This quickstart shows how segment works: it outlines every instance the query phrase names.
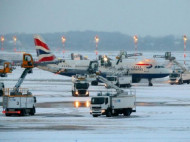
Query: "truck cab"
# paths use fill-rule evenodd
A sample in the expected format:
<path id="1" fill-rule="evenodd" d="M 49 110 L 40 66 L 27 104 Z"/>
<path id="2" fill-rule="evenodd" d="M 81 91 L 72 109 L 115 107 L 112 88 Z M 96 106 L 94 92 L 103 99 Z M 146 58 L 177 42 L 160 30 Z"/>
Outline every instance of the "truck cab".
<path id="1" fill-rule="evenodd" d="M 174 72 L 171 74 L 170 74 L 169 78 L 169 82 L 171 85 L 176 84 L 180 84 L 178 85 L 185 83 L 189 84 L 190 82 L 190 72 L 188 71 L 184 71 L 186 72 L 181 72 L 177 73 L 179 72 Z"/>
<path id="2" fill-rule="evenodd" d="M 169 81 L 171 85 L 176 84 L 182 84 L 181 74 L 179 73 L 174 72 L 170 74 L 169 77 Z"/>
<path id="3" fill-rule="evenodd" d="M 96 97 L 92 97 L 91 100 L 91 111 L 92 109 L 93 111 L 93 116 L 96 117 L 101 115 L 105 115 L 106 113 L 106 109 L 108 108 L 107 104 L 109 103 L 110 105 L 109 98 L 110 97 L 104 96 L 98 96 Z M 92 111 L 91 112 L 92 115 Z"/>
<path id="4" fill-rule="evenodd" d="M 109 82 L 115 85 L 117 84 L 117 76 L 106 76 L 106 79 L 109 81 L 111 81 Z M 105 85 L 106 88 L 112 88 L 106 84 Z"/>
<path id="5" fill-rule="evenodd" d="M 78 75 L 74 76 L 72 78 L 73 85 L 72 83 L 72 96 L 76 96 L 74 97 L 81 96 L 87 97 L 89 96 L 89 92 L 88 90 L 89 86 L 89 82 L 86 80 L 86 76 Z"/>
<path id="6" fill-rule="evenodd" d="M 112 76 L 106 76 L 106 79 L 112 83 L 113 84 L 119 87 L 129 87 L 127 88 L 131 87 L 132 80 L 132 76 L 130 75 L 116 75 L 118 76 L 114 75 Z M 110 85 L 109 87 L 106 83 L 105 86 L 106 88 L 110 88 Z"/>

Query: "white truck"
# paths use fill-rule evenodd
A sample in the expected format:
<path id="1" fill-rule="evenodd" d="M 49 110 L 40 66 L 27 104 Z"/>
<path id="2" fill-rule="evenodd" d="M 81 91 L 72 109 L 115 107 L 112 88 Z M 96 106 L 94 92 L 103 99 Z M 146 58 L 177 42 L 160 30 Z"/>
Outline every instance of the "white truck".
<path id="1" fill-rule="evenodd" d="M 31 92 L 30 92 L 26 89 L 21 89 L 19 90 L 20 96 L 19 94 L 15 94 L 13 95 L 10 93 L 14 90 L 13 89 L 7 88 L 4 91 L 5 93 L 3 97 L 3 113 L 7 116 L 14 115 L 18 114 L 17 115 L 23 116 L 27 114 L 32 115 L 34 115 L 36 111 L 35 109 L 36 97 L 32 96 Z"/>
<path id="2" fill-rule="evenodd" d="M 125 75 L 119 76 L 121 75 L 116 76 L 118 75 L 115 75 L 111 76 L 106 76 L 106 79 L 112 83 L 113 84 L 118 86 L 119 87 L 125 87 L 130 88 L 131 86 L 132 80 L 132 76 L 130 75 Z M 110 88 L 110 85 L 109 87 L 106 83 L 105 86 L 106 88 Z"/>
<path id="3" fill-rule="evenodd" d="M 174 57 L 172 61 L 174 62 L 172 63 L 174 63 L 182 70 L 177 72 L 175 70 L 171 75 L 170 73 L 169 80 L 169 81 L 171 85 L 176 84 L 181 84 L 185 83 L 189 84 L 190 82 L 190 71 L 184 66 L 177 61 L 175 59 Z"/>
<path id="4" fill-rule="evenodd" d="M 176 84 L 181 84 L 185 83 L 189 84 L 190 82 L 190 72 L 186 72 L 182 73 L 172 72 L 174 73 L 170 74 L 169 78 L 169 82 L 171 85 Z"/>
<path id="5" fill-rule="evenodd" d="M 91 103 L 90 110 L 91 108 L 90 115 L 91 113 L 93 117 L 97 117 L 102 115 L 106 115 L 107 117 L 116 116 L 120 114 L 122 114 L 125 116 L 131 116 L 129 115 L 133 112 L 136 112 L 136 103 L 135 105 L 136 99 L 136 94 L 135 90 L 131 90 L 127 92 L 125 92 L 115 85 L 111 83 L 106 79 L 102 78 L 104 77 L 99 76 L 98 78 L 103 82 L 116 89 L 116 93 L 115 94 L 109 93 L 104 94 L 100 93 L 95 97 L 92 97 L 91 99 Z"/>
<path id="6" fill-rule="evenodd" d="M 88 87 L 89 89 L 89 83 L 87 79 L 85 78 L 88 76 L 82 75 L 75 75 L 77 76 L 72 76 L 72 83 L 73 81 L 72 88 L 72 96 L 76 97 L 79 96 L 83 97 L 87 97 L 89 96 L 89 92 Z"/>

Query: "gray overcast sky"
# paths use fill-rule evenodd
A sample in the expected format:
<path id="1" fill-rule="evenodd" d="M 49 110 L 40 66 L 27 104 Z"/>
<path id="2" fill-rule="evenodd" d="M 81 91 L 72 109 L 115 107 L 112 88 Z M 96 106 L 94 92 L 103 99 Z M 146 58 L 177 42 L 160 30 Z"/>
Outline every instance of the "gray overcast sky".
<path id="1" fill-rule="evenodd" d="M 141 36 L 145 36 L 149 35 L 154 36 L 163 36 L 172 34 L 178 36 L 185 34 L 190 35 L 190 0 L 0 0 L 0 34 L 12 33 L 16 32 L 23 33 L 39 33 L 56 32 L 79 31 L 84 31 L 89 30 L 96 31 L 119 32 L 126 34 L 132 35 L 136 34 Z"/>

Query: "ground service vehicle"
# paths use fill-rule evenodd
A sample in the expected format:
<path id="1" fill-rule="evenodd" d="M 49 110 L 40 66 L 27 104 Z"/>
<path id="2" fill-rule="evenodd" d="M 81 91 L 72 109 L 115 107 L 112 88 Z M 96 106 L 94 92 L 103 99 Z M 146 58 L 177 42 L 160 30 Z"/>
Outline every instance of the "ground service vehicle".
<path id="1" fill-rule="evenodd" d="M 32 96 L 31 92 L 28 91 L 28 89 L 19 89 L 19 92 L 17 94 L 13 95 L 11 95 L 11 93 L 13 90 L 14 89 L 12 89 L 8 88 L 4 89 L 3 104 L 3 113 L 7 116 L 18 114 L 17 115 L 23 116 L 27 114 L 32 115 L 34 115 L 36 111 L 35 110 L 36 97 Z"/>
<path id="2" fill-rule="evenodd" d="M 32 93 L 27 90 L 29 89 L 21 89 L 20 87 L 25 78 L 28 73 L 32 73 L 32 69 L 34 66 L 34 64 L 33 59 L 31 55 L 26 53 L 24 54 L 23 55 L 23 62 L 21 66 L 22 68 L 26 68 L 25 69 L 20 77 L 18 81 L 13 89 L 8 88 L 4 89 L 3 102 L 3 113 L 7 116 L 9 116 L 13 114 L 17 114 L 22 116 L 25 115 L 29 114 L 30 115 L 34 115 L 35 113 L 35 109 L 36 97 L 32 96 Z"/>
<path id="3" fill-rule="evenodd" d="M 166 58 L 164 59 L 168 60 L 173 63 L 179 67 L 181 71 L 179 72 L 173 71 L 169 76 L 169 82 L 171 85 L 176 84 L 181 84 L 185 83 L 189 84 L 190 82 L 190 71 L 176 60 L 176 58 L 171 56 L 171 52 L 167 52 L 166 51 L 165 56 L 161 55 L 154 55 L 155 58 Z"/>
<path id="4" fill-rule="evenodd" d="M 185 83 L 189 84 L 190 82 L 190 73 L 188 72 L 180 73 L 172 72 L 174 73 L 170 74 L 169 78 L 169 82 L 171 85 L 176 84 L 181 84 Z"/>
<path id="5" fill-rule="evenodd" d="M 88 97 L 89 95 L 89 90 L 88 92 L 89 84 L 89 83 L 86 78 L 88 76 L 82 75 L 75 75 L 77 76 L 72 76 L 72 83 L 73 81 L 72 90 L 72 96 L 81 96 Z"/>
<path id="6" fill-rule="evenodd" d="M 106 79 L 112 83 L 113 84 L 118 86 L 119 87 L 131 87 L 132 80 L 132 76 L 130 75 L 125 75 L 119 76 L 121 75 L 113 76 L 115 75 L 111 76 L 106 76 Z M 105 84 L 106 89 L 107 88 L 111 88 L 110 87 Z"/>
<path id="7" fill-rule="evenodd" d="M 10 63 L 9 62 L 5 62 L 3 66 L 3 69 L 0 69 L 0 77 L 7 77 L 7 73 L 12 73 L 12 68 Z M 4 84 L 3 82 L 0 82 L 0 96 L 4 95 L 3 94 Z"/>
<path id="8" fill-rule="evenodd" d="M 4 69 L 0 69 L 0 77 L 6 77 L 7 73 L 12 73 L 12 68 L 10 63 L 9 62 L 5 62 L 3 68 Z"/>
<path id="9" fill-rule="evenodd" d="M 108 84 L 115 89 L 116 89 L 116 93 L 104 93 L 106 94 L 99 93 L 96 97 L 92 97 L 91 100 L 91 108 L 90 106 L 91 111 L 89 112 L 94 116 L 92 117 L 97 117 L 102 115 L 106 115 L 107 117 L 116 116 L 120 114 L 122 114 L 125 116 L 131 116 L 129 115 L 133 112 L 136 112 L 136 104 L 135 106 L 136 98 L 136 94 L 135 90 L 131 90 L 127 92 L 125 92 L 115 85 L 111 83 L 107 80 L 100 76 L 97 78 L 99 79 L 103 82 Z"/>

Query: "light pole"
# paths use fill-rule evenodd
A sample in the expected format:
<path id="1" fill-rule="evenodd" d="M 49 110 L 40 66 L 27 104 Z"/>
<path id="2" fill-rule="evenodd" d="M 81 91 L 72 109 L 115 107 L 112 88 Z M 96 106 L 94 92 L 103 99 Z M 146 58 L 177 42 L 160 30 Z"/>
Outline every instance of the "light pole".
<path id="1" fill-rule="evenodd" d="M 4 39 L 5 41 L 4 36 L 1 36 L 1 50 L 3 51 L 4 50 L 3 45 Z"/>
<path id="2" fill-rule="evenodd" d="M 184 44 L 184 64 L 186 64 L 185 57 L 186 59 L 186 52 L 185 54 L 186 50 L 186 46 L 187 36 L 185 35 L 183 36 Z"/>
<path id="3" fill-rule="evenodd" d="M 13 40 L 15 48 L 14 49 L 15 53 L 16 51 L 16 45 L 17 37 L 15 36 L 13 36 Z"/>
<path id="4" fill-rule="evenodd" d="M 65 49 L 65 45 L 66 39 L 63 35 L 62 37 L 61 40 L 62 38 L 63 48 L 63 56 L 64 58 Z"/>
<path id="5" fill-rule="evenodd" d="M 135 47 L 135 55 L 137 53 L 137 49 L 138 37 L 139 36 L 135 35 L 133 36 Z"/>
<path id="6" fill-rule="evenodd" d="M 98 49 L 99 37 L 96 35 L 94 39 L 96 44 L 96 52 L 95 50 L 96 54 L 96 59 L 99 59 L 97 58 L 98 54 Z"/>

